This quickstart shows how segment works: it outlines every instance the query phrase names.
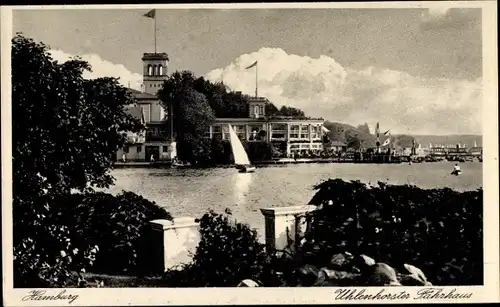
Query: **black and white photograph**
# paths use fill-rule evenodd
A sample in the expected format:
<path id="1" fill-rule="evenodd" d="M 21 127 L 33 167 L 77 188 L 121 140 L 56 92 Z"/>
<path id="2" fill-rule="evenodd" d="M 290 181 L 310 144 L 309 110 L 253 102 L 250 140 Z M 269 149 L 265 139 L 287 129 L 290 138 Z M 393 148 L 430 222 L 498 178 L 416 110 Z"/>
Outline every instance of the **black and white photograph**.
<path id="1" fill-rule="evenodd" d="M 2 6 L 2 214 L 4 295 L 6 306 L 23 306 L 284 303 L 494 302 L 499 300 L 497 22 L 495 1 L 318 3 L 170 5 Z"/>

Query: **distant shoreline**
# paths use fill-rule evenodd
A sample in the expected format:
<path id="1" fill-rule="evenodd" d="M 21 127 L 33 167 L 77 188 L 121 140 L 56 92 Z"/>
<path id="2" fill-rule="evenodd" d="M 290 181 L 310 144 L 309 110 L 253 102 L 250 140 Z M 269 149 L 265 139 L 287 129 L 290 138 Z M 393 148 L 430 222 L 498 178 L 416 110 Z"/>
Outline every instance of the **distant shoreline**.
<path id="1" fill-rule="evenodd" d="M 402 160 L 378 162 L 368 161 L 355 161 L 354 159 L 334 158 L 324 159 L 320 158 L 300 159 L 295 160 L 290 158 L 288 159 L 272 160 L 256 162 L 252 165 L 261 166 L 280 166 L 292 164 L 320 164 L 341 163 L 364 164 L 396 164 L 407 163 L 407 161 Z M 169 161 L 159 161 L 154 163 L 137 161 L 132 161 L 130 162 L 117 162 L 113 164 L 113 168 L 117 169 L 120 168 L 168 168 L 172 167 L 172 163 Z M 203 168 L 230 168 L 235 165 L 216 165 L 214 166 L 205 167 L 195 166 L 181 166 L 176 168 L 190 168 L 194 169 Z M 438 162 L 420 162 L 423 163 L 440 163 Z M 453 161 L 441 161 L 444 162 L 457 163 Z M 474 162 L 461 162 L 464 163 L 476 163 Z M 418 164 L 420 163 L 412 162 Z"/>

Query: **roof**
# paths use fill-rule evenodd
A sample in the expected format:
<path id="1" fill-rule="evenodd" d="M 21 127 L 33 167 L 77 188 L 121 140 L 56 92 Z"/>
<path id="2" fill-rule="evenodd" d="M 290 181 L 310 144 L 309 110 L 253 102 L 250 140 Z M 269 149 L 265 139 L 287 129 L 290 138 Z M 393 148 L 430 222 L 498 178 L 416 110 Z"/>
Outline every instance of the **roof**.
<path id="1" fill-rule="evenodd" d="M 169 61 L 169 57 L 167 53 L 163 52 L 161 53 L 144 53 L 142 59 L 143 60 L 165 60 Z"/>
<path id="2" fill-rule="evenodd" d="M 143 110 L 141 107 L 137 106 L 126 106 L 125 108 L 125 112 L 130 115 L 139 120 L 142 122 L 144 122 L 144 117 Z"/>
<path id="3" fill-rule="evenodd" d="M 249 97 L 248 99 L 248 103 L 269 103 L 270 101 L 265 97 Z"/>
<path id="4" fill-rule="evenodd" d="M 322 123 L 325 121 L 322 119 L 308 119 L 302 118 L 298 119 L 290 118 L 267 118 L 264 117 L 260 118 L 216 118 L 215 123 L 264 123 L 268 122 L 275 123 Z"/>
<path id="5" fill-rule="evenodd" d="M 159 98 L 155 95 L 143 92 L 131 88 L 127 88 L 128 92 L 137 100 L 159 100 Z"/>

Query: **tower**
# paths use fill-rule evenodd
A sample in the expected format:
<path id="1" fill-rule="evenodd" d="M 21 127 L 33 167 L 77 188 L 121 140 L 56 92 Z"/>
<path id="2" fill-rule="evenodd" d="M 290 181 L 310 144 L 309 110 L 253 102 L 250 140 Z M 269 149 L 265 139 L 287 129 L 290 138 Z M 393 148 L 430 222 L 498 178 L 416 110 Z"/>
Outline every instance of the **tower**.
<path id="1" fill-rule="evenodd" d="M 156 95 L 158 91 L 161 87 L 163 83 L 168 77 L 167 75 L 169 58 L 167 53 L 144 53 L 142 58 L 143 64 L 143 76 L 144 92 L 154 95 Z"/>
<path id="2" fill-rule="evenodd" d="M 267 101 L 267 99 L 262 97 L 250 97 L 248 102 L 249 108 L 249 117 L 252 118 L 261 118 L 265 117 L 265 108 Z"/>

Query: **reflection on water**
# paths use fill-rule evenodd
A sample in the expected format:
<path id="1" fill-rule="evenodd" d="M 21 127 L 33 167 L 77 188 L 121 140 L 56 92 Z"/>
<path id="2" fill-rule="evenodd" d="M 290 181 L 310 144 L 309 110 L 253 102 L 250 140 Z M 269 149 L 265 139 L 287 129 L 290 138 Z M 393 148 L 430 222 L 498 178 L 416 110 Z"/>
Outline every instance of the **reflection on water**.
<path id="1" fill-rule="evenodd" d="M 116 179 L 115 186 L 110 189 L 111 194 L 125 190 L 132 191 L 166 208 L 176 217 L 188 216 L 199 217 L 211 209 L 221 213 L 227 208 L 231 209 L 233 215 L 238 221 L 242 221 L 259 230 L 262 237 L 264 221 L 259 209 L 267 207 L 278 207 L 307 204 L 314 194 L 313 186 L 331 178 L 340 178 L 346 180 L 360 180 L 367 183 L 375 184 L 379 181 L 395 184 L 410 184 L 424 188 L 447 187 L 457 190 L 472 190 L 482 186 L 482 163 L 464 163 L 460 165 L 464 173 L 460 176 L 450 176 L 454 163 L 441 163 L 403 164 L 308 164 L 288 165 L 284 167 L 259 167 L 255 173 L 239 173 L 235 168 L 205 169 L 117 169 L 111 173 Z"/>
<path id="2" fill-rule="evenodd" d="M 234 200 L 235 198 L 237 204 L 240 205 L 245 205 L 246 203 L 246 197 L 248 196 L 250 188 L 252 181 L 252 177 L 253 173 L 243 173 L 235 172 L 233 176 L 234 180 L 234 185 L 232 185 L 234 194 Z"/>

